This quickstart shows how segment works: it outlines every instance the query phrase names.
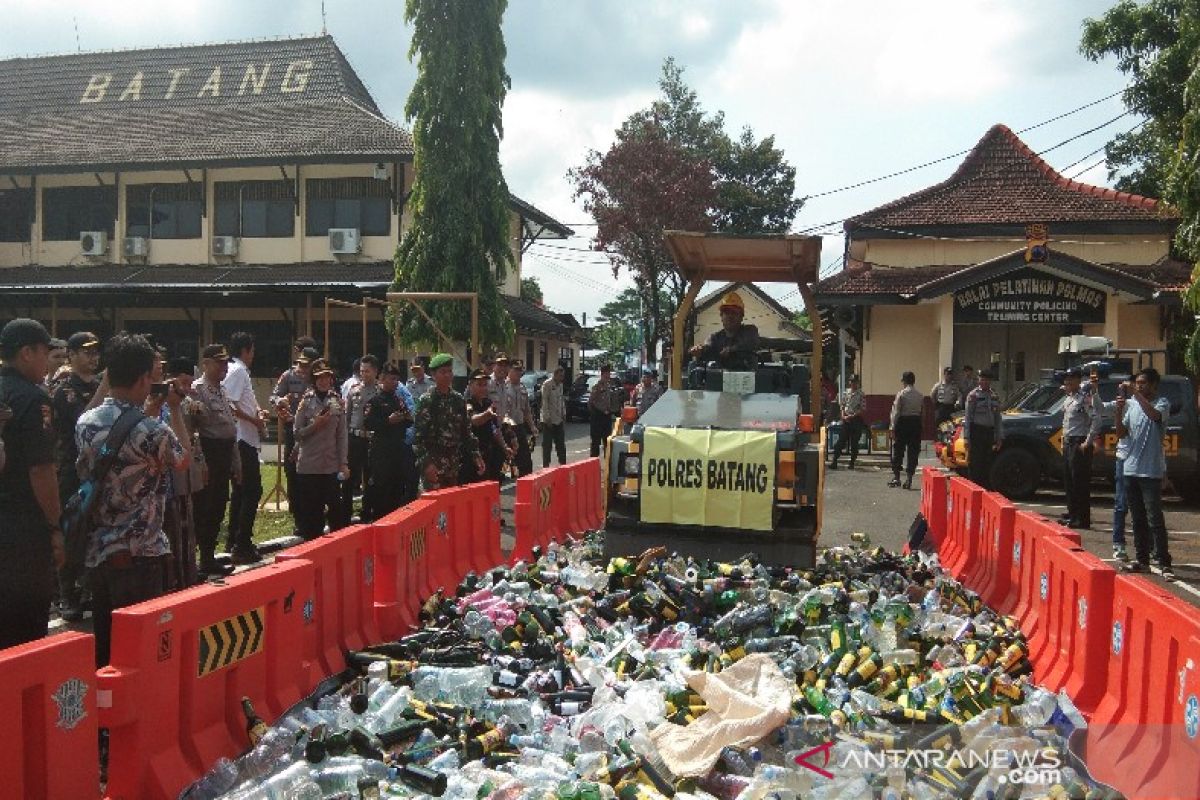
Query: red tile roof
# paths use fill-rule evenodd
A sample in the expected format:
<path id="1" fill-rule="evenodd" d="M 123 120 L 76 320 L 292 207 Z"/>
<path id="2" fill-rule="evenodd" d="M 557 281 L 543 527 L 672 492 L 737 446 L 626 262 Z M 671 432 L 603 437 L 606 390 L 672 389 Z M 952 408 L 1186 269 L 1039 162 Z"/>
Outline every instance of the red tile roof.
<path id="1" fill-rule="evenodd" d="M 848 219 L 844 227 L 849 231 L 859 228 L 943 225 L 1048 223 L 1052 234 L 1055 222 L 1170 222 L 1178 219 L 1176 212 L 1159 200 L 1082 183 L 1064 177 L 1035 153 L 1007 126 L 998 123 L 990 129 L 947 180 Z"/>
<path id="2" fill-rule="evenodd" d="M 829 299 L 848 296 L 913 296 L 936 281 L 977 265 L 946 265 L 909 267 L 905 268 L 875 265 L 857 261 L 849 261 L 846 269 L 822 281 L 817 286 L 818 299 Z M 1098 268 L 1110 270 L 1154 284 L 1160 292 L 1180 292 L 1188 286 L 1192 269 L 1189 263 L 1164 258 L 1150 265 L 1115 264 L 1096 264 Z"/>

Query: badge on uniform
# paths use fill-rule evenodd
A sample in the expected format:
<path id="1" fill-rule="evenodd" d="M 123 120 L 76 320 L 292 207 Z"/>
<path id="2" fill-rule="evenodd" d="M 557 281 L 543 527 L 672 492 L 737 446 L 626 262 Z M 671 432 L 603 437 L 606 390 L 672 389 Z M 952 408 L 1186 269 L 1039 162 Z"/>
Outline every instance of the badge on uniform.
<path id="1" fill-rule="evenodd" d="M 41 407 L 44 430 L 52 430 L 52 411 L 49 404 L 44 403 Z"/>

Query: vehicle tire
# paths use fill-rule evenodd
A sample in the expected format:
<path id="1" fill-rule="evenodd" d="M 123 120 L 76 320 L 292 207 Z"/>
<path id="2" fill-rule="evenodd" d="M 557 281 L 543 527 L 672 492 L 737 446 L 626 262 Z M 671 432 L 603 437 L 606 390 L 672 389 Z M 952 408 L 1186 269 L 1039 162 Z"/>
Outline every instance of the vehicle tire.
<path id="1" fill-rule="evenodd" d="M 1041 469 L 1036 457 L 1025 449 L 1017 447 L 1003 450 L 994 458 L 990 473 L 991 490 L 999 492 L 1011 500 L 1026 500 L 1034 495 L 1040 483 Z"/>
<path id="2" fill-rule="evenodd" d="M 1193 474 L 1185 477 L 1172 477 L 1171 482 L 1176 491 L 1187 505 L 1195 507 L 1200 505 L 1200 475 Z"/>

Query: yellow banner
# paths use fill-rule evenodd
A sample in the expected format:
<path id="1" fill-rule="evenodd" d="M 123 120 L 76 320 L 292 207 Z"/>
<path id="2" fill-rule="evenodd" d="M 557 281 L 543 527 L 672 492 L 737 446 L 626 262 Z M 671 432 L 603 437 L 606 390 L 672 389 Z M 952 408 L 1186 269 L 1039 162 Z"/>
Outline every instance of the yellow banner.
<path id="1" fill-rule="evenodd" d="M 774 432 L 750 431 L 716 431 L 649 427 L 644 430 L 641 471 L 641 520 L 647 523 L 666 523 L 764 531 L 771 530 L 776 468 L 776 436 Z"/>

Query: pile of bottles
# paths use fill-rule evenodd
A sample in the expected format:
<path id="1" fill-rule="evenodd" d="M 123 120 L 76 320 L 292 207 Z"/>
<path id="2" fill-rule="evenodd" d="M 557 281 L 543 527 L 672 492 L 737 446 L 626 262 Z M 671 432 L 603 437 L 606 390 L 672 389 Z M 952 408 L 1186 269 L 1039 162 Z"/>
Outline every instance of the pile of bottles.
<path id="1" fill-rule="evenodd" d="M 636 557 L 605 559 L 599 533 L 574 546 L 535 551 L 532 560 L 466 578 L 453 591 L 440 591 L 423 603 L 420 628 L 400 639 L 347 655 L 348 668 L 340 688 L 290 713 L 269 729 L 244 701 L 250 750 L 235 761 L 223 760 L 184 795 L 191 800 L 317 800 L 321 798 L 441 797 L 456 800 L 765 800 L 879 798 L 902 800 L 1120 797 L 1096 783 L 1068 756 L 1067 736 L 1086 724 L 1067 698 L 1033 685 L 1026 641 L 1014 621 L 988 610 L 977 595 L 942 574 L 934 556 L 889 554 L 857 534 L 851 547 L 825 549 L 812 570 L 767 566 L 748 556 L 733 564 L 693 560 L 656 548 Z M 695 688 L 697 672 L 719 672 L 754 654 L 763 654 L 786 679 L 791 713 L 787 722 L 756 742 L 716 742 L 715 764 L 706 774 L 675 775 L 652 735 L 662 725 L 687 726 L 711 711 Z"/>

